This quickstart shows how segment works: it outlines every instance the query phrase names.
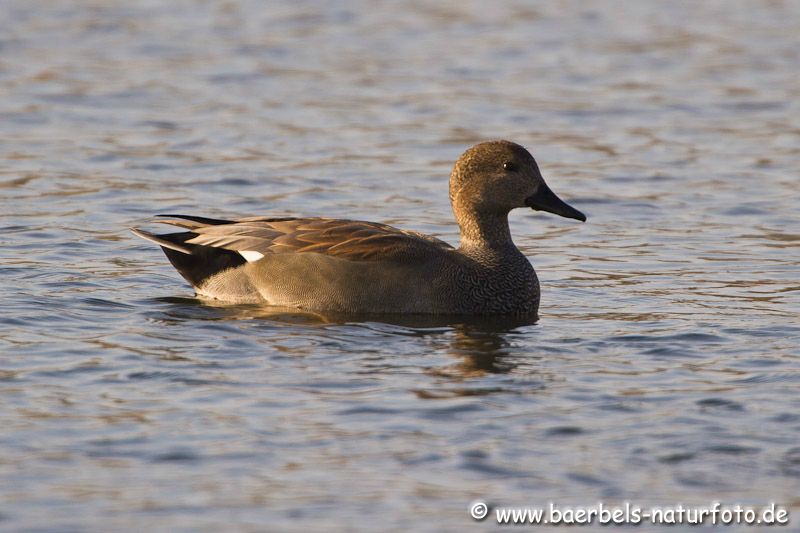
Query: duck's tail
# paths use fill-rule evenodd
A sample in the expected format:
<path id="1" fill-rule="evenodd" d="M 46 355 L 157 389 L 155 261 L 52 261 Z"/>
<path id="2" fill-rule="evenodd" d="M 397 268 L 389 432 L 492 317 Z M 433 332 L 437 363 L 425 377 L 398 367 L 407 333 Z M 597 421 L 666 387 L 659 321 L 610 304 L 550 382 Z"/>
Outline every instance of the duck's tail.
<path id="1" fill-rule="evenodd" d="M 191 244 L 185 242 L 198 235 L 190 231 L 158 235 L 140 229 L 130 228 L 134 234 L 144 239 L 160 246 L 171 263 L 181 275 L 185 279 L 195 288 L 201 287 L 205 280 L 225 270 L 238 267 L 246 263 L 245 258 L 239 253 L 220 248 Z"/>

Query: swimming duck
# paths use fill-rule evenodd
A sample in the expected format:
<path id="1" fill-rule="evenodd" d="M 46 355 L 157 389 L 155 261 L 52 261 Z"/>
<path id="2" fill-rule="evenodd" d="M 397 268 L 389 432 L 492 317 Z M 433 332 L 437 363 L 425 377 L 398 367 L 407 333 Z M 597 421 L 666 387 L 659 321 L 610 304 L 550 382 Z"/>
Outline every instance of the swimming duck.
<path id="1" fill-rule="evenodd" d="M 236 303 L 258 303 L 309 310 L 351 313 L 375 313 L 537 316 L 540 297 L 539 283 L 533 267 L 512 241 L 507 214 L 514 208 L 526 207 L 585 222 L 585 215 L 559 199 L 546 184 L 533 157 L 523 146 L 503 140 L 480 143 L 466 150 L 456 162 L 450 176 L 449 191 L 451 205 L 461 233 L 458 249 L 437 238 L 379 223 L 339 219 L 254 217 L 226 220 L 184 215 L 161 215 L 158 221 L 185 229 L 181 232 L 158 235 L 134 228 L 132 232 L 161 246 L 168 259 L 200 296 Z"/>

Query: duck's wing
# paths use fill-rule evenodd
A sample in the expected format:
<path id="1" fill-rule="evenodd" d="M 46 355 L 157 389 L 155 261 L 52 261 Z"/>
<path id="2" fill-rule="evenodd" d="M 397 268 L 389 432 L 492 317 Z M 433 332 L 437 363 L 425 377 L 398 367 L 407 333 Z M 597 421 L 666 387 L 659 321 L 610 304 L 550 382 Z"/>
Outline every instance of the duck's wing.
<path id="1" fill-rule="evenodd" d="M 184 228 L 186 232 L 158 235 L 134 229 L 137 235 L 154 242 L 167 249 L 185 254 L 196 254 L 198 247 L 223 250 L 237 254 L 246 262 L 256 261 L 269 254 L 302 253 L 317 253 L 355 261 L 410 260 L 452 248 L 449 244 L 433 237 L 372 222 L 318 218 L 278 218 L 254 217 L 237 220 L 223 220 L 181 215 L 161 215 L 160 222 Z"/>

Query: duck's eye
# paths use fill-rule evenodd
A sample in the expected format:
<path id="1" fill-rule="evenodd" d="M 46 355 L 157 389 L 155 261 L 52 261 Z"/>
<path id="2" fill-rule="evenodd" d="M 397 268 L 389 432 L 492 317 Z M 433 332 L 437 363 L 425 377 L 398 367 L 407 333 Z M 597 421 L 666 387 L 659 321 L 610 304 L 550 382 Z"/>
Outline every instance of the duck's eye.
<path id="1" fill-rule="evenodd" d="M 517 170 L 517 165 L 510 161 L 508 161 L 503 164 L 503 168 L 508 171 L 513 171 Z"/>

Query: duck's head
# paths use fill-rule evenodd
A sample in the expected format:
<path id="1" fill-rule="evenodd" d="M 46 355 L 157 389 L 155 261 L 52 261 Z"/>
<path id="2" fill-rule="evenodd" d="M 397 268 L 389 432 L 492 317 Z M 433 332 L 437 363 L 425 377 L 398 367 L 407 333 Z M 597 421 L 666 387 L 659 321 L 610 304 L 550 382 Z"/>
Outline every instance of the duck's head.
<path id="1" fill-rule="evenodd" d="M 454 209 L 457 213 L 462 210 L 472 211 L 476 213 L 505 215 L 512 209 L 526 206 L 535 210 L 546 211 L 565 217 L 585 221 L 585 215 L 561 200 L 546 184 L 533 157 L 525 148 L 512 142 L 501 140 L 479 143 L 466 150 L 457 161 L 450 176 L 450 198 Z"/>

